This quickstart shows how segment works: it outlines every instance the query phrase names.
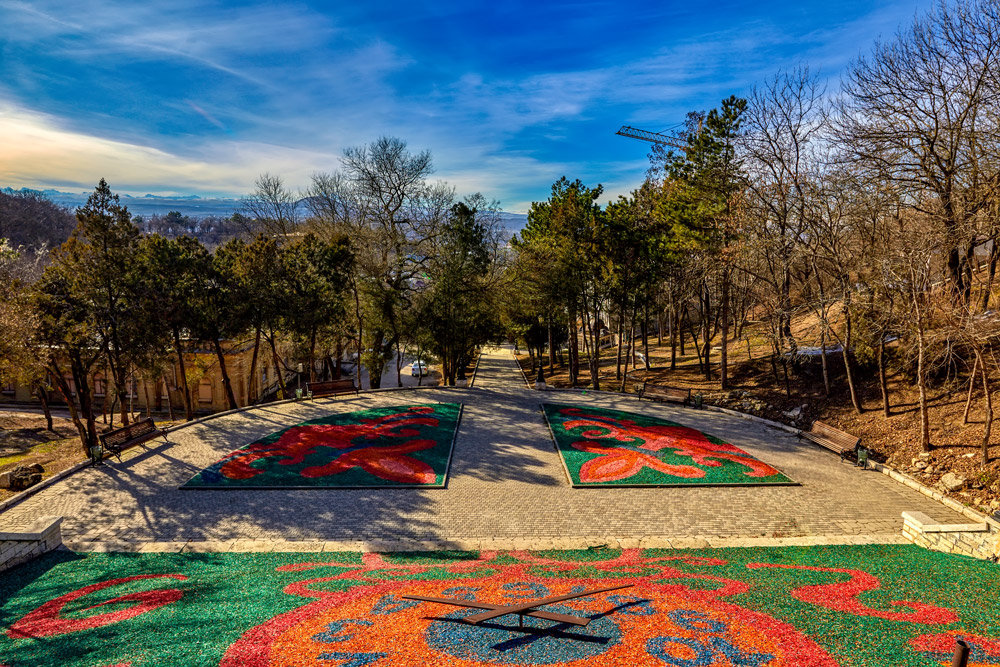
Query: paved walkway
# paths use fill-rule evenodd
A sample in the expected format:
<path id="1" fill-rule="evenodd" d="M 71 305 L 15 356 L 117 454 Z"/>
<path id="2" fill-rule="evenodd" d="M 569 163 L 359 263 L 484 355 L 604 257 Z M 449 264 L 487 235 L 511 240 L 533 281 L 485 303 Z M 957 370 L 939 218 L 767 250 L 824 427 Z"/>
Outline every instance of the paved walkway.
<path id="1" fill-rule="evenodd" d="M 561 391 L 538 392 L 528 388 L 508 349 L 483 353 L 473 389 L 427 388 L 363 393 L 359 396 L 264 407 L 195 424 L 170 434 L 168 443 L 149 443 L 150 449 L 136 448 L 124 462 L 87 469 L 55 484 L 0 515 L 3 530 L 28 525 L 39 515 L 62 515 L 65 543 L 78 550 L 309 550 L 420 548 L 572 548 L 586 545 L 671 546 L 901 542 L 901 511 L 921 511 L 944 523 L 967 523 L 963 516 L 875 471 L 862 471 L 839 461 L 838 457 L 782 431 L 724 414 L 639 401 L 634 397 L 597 392 Z M 460 402 L 465 405 L 446 489 L 250 490 L 178 490 L 193 474 L 235 449 L 259 437 L 307 419 L 376 406 L 435 401 Z M 589 404 L 664 417 L 724 438 L 781 470 L 802 485 L 764 487 L 570 488 L 538 406 L 543 401 Z"/>

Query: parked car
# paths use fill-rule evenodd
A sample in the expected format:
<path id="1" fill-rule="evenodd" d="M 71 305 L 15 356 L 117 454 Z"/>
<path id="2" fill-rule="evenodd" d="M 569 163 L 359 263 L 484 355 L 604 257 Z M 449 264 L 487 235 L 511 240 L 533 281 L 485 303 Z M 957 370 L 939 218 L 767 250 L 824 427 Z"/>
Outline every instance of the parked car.
<path id="1" fill-rule="evenodd" d="M 414 362 L 410 365 L 411 376 L 414 377 L 429 375 L 430 372 L 428 367 L 425 362 L 419 360 Z"/>

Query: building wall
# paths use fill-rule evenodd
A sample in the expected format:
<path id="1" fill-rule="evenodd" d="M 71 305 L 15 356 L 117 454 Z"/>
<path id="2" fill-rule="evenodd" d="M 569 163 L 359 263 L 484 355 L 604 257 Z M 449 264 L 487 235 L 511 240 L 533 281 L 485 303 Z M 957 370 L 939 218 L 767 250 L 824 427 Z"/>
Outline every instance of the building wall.
<path id="1" fill-rule="evenodd" d="M 199 412 L 216 412 L 229 409 L 217 355 L 212 350 L 196 350 L 185 354 L 185 363 L 194 411 Z M 248 375 L 253 352 L 253 345 L 232 346 L 224 342 L 223 347 L 226 360 L 226 366 L 237 402 L 243 407 L 256 398 L 260 389 L 273 382 L 276 378 L 271 353 L 262 346 L 257 358 L 255 397 L 248 396 L 249 384 Z M 175 361 L 165 372 L 164 380 L 156 379 L 136 378 L 132 403 L 133 411 L 147 412 L 147 402 L 151 412 L 167 413 L 171 405 L 174 413 L 183 415 L 184 402 L 179 383 L 179 368 Z M 105 407 L 110 410 L 114 399 L 110 393 L 111 381 L 105 381 L 102 393 L 102 381 L 111 376 L 107 369 L 98 369 L 92 374 L 90 383 L 96 411 L 100 414 Z M 38 397 L 33 394 L 29 386 L 0 379 L 0 402 L 40 404 Z M 49 402 L 56 407 L 65 404 L 65 399 L 58 390 L 48 392 Z M 262 377 L 266 377 L 266 383 L 262 384 Z"/>

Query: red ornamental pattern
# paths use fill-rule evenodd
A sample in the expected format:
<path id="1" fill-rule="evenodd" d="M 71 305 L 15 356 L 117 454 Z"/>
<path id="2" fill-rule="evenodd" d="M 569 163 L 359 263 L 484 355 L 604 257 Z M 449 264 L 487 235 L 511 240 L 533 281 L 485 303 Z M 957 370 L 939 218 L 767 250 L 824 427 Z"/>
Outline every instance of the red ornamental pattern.
<path id="1" fill-rule="evenodd" d="M 360 420 L 359 424 L 319 424 L 296 426 L 285 431 L 277 441 L 272 443 L 256 443 L 231 455 L 221 468 L 221 472 L 226 478 L 244 480 L 263 473 L 252 465 L 257 459 L 276 458 L 279 465 L 290 466 L 300 465 L 320 447 L 339 449 L 352 449 L 323 465 L 307 467 L 300 471 L 302 477 L 315 478 L 333 475 L 358 467 L 382 479 L 404 484 L 433 484 L 436 480 L 435 470 L 427 463 L 406 455 L 415 451 L 430 449 L 436 445 L 435 441 L 427 439 L 412 439 L 421 433 L 415 426 L 437 427 L 440 421 L 434 417 L 423 416 L 434 412 L 430 407 L 411 407 L 405 413 Z M 411 439 L 397 445 L 356 449 L 358 439 L 373 441 L 385 437 Z"/>
<path id="2" fill-rule="evenodd" d="M 186 580 L 187 576 L 176 574 L 153 575 L 149 574 L 109 580 L 87 586 L 49 601 L 28 614 L 12 625 L 7 632 L 8 637 L 15 639 L 50 637 L 104 626 L 130 619 L 181 599 L 183 591 L 176 589 L 163 589 L 139 592 L 120 596 L 86 608 L 82 611 L 92 611 L 104 606 L 132 602 L 137 603 L 121 610 L 79 618 L 67 618 L 61 615 L 67 604 L 92 593 L 111 587 L 139 580 L 164 578 Z"/>
<path id="3" fill-rule="evenodd" d="M 252 628 L 211 659 L 226 667 L 246 666 L 335 665 L 354 667 L 370 665 L 630 665 L 829 667 L 838 663 L 824 648 L 789 622 L 742 605 L 759 594 L 760 576 L 742 580 L 739 571 L 773 570 L 803 581 L 803 585 L 775 586 L 775 594 L 829 610 L 831 622 L 851 626 L 853 617 L 870 617 L 896 625 L 909 638 L 916 624 L 924 634 L 909 639 L 905 664 L 949 664 L 955 640 L 960 637 L 972 646 L 970 666 L 1000 665 L 1000 640 L 965 633 L 954 610 L 873 593 L 884 587 L 878 576 L 850 567 L 825 567 L 766 562 L 731 563 L 714 555 L 681 554 L 644 557 L 636 548 L 604 560 L 568 560 L 525 552 L 484 552 L 476 559 L 440 562 L 432 560 L 398 562 L 377 554 L 363 554 L 360 562 L 324 561 L 283 564 L 275 569 L 297 578 L 281 590 L 305 603 Z M 16 621 L 7 631 L 8 637 L 35 645 L 75 633 L 88 637 L 68 641 L 105 641 L 87 631 L 116 624 L 115 633 L 128 634 L 129 621 L 182 599 L 183 590 L 169 585 L 187 578 L 179 573 L 123 577 L 88 585 L 45 602 Z M 516 617 L 503 617 L 474 627 L 460 621 L 470 610 L 404 599 L 405 594 L 462 598 L 504 604 L 625 583 L 632 588 L 550 605 L 546 610 L 591 618 L 589 626 L 578 628 L 529 618 L 524 621 L 534 632 L 520 631 Z M 147 581 L 142 590 L 107 599 L 119 587 L 137 590 L 135 582 Z M 104 656 L 103 666 L 128 667 L 130 661 Z M 151 617 L 143 623 L 168 623 L 171 611 Z M 185 609 L 197 614 L 196 598 Z M 305 572 L 331 576 L 295 577 Z M 827 584 L 808 584 L 818 576 Z"/>
<path id="4" fill-rule="evenodd" d="M 725 560 L 692 556 L 641 558 L 639 550 L 626 550 L 616 559 L 588 563 L 562 561 L 514 551 L 518 564 L 495 564 L 496 553 L 483 553 L 480 560 L 445 565 L 395 564 L 368 553 L 360 566 L 337 562 L 284 565 L 282 571 L 303 571 L 328 567 L 349 568 L 334 575 L 300 581 L 286 587 L 285 592 L 315 600 L 249 631 L 227 651 L 221 667 L 261 667 L 320 664 L 406 664 L 470 666 L 480 664 L 655 665 L 751 665 L 828 667 L 838 664 L 822 648 L 791 625 L 763 613 L 741 607 L 726 599 L 749 591 L 752 584 L 724 577 L 678 570 L 670 562 L 707 567 L 726 564 Z M 462 613 L 453 608 L 401 599 L 402 594 L 461 597 L 496 603 L 506 603 L 623 582 L 622 576 L 635 586 L 620 595 L 570 601 L 554 611 L 591 616 L 597 636 L 579 636 L 537 620 L 551 632 L 534 635 L 518 632 L 512 617 L 484 626 L 469 626 L 458 621 Z M 856 601 L 857 594 L 880 587 L 877 579 L 856 569 L 797 568 L 848 574 L 849 582 L 794 589 L 793 597 L 848 613 L 925 624 L 949 623 L 956 618 L 951 610 L 911 602 L 893 602 L 914 612 L 879 612 Z M 407 580 L 432 567 L 446 570 L 451 579 Z M 322 586 L 342 580 L 363 582 L 345 591 L 323 591 Z M 583 566 L 589 571 L 585 577 L 571 576 Z"/>
<path id="5" fill-rule="evenodd" d="M 819 572 L 843 573 L 852 576 L 848 582 L 804 586 L 792 590 L 790 594 L 797 599 L 823 607 L 860 616 L 868 616 L 895 621 L 929 624 L 943 624 L 957 621 L 959 617 L 951 610 L 912 601 L 890 601 L 891 605 L 911 608 L 914 611 L 904 612 L 872 609 L 855 598 L 861 593 L 878 589 L 882 586 L 877 578 L 868 573 L 858 570 L 779 564 L 759 564 L 753 563 L 746 566 L 751 569 L 769 568 L 792 569 Z"/>
<path id="6" fill-rule="evenodd" d="M 632 477 L 647 467 L 672 476 L 692 479 L 705 477 L 705 470 L 692 465 L 667 464 L 647 452 L 656 452 L 668 448 L 680 455 L 690 457 L 698 466 L 719 467 L 722 461 L 730 461 L 749 468 L 746 477 L 761 478 L 780 474 L 779 470 L 748 455 L 742 450 L 728 443 L 712 443 L 701 431 L 678 425 L 641 425 L 631 419 L 616 419 L 602 415 L 592 414 L 581 408 L 563 408 L 558 413 L 578 418 L 565 421 L 562 427 L 568 431 L 577 428 L 587 429 L 579 433 L 585 439 L 571 444 L 575 449 L 600 455 L 580 466 L 580 481 L 586 483 L 612 482 Z M 635 448 L 624 448 L 619 445 L 628 445 Z"/>

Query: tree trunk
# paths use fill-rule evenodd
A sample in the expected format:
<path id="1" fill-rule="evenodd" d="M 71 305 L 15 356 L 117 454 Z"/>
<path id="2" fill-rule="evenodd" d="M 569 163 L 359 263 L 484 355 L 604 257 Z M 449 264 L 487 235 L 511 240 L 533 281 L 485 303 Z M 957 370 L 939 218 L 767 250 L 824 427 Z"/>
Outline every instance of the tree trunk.
<path id="1" fill-rule="evenodd" d="M 251 404 L 255 402 L 259 395 L 257 388 L 257 384 L 256 371 L 261 338 L 261 326 L 255 327 L 255 341 L 251 361 L 247 386 L 247 402 Z"/>
<path id="2" fill-rule="evenodd" d="M 308 374 L 309 382 L 316 382 L 315 373 L 315 353 L 317 333 L 315 325 L 310 332 L 310 343 L 308 357 Z"/>
<path id="3" fill-rule="evenodd" d="M 967 394 L 967 399 L 963 415 L 963 425 L 968 424 L 968 418 L 971 406 L 975 384 L 977 379 L 980 360 L 980 355 L 976 354 L 974 361 L 974 366 L 970 375 L 969 388 Z"/>
<path id="4" fill-rule="evenodd" d="M 128 395 L 127 377 L 123 367 L 120 371 L 116 372 L 112 369 L 116 376 L 115 381 L 117 398 L 120 403 L 119 406 L 122 426 L 128 426 L 130 422 L 130 417 L 126 402 Z"/>
<path id="5" fill-rule="evenodd" d="M 689 318 L 685 318 L 688 324 L 692 338 L 692 346 L 694 347 L 698 360 L 699 368 L 703 368 L 703 358 L 701 352 L 701 346 L 698 338 L 697 331 Z"/>
<path id="6" fill-rule="evenodd" d="M 982 448 L 981 465 L 986 466 L 989 462 L 989 452 L 990 440 L 993 417 L 993 409 L 987 369 L 985 362 L 980 364 L 985 401 L 985 410 L 986 410 Z"/>
<path id="7" fill-rule="evenodd" d="M 881 338 L 877 355 L 879 380 L 883 403 L 883 413 L 885 417 L 889 417 L 891 413 L 890 397 L 887 382 L 885 362 L 885 337 L 884 332 L 881 332 Z"/>
<path id="8" fill-rule="evenodd" d="M 679 325 L 679 318 L 676 312 L 676 307 L 672 305 L 668 320 L 669 322 L 669 329 L 668 334 L 671 348 L 670 355 L 670 370 L 675 370 L 677 362 L 678 333 Z"/>
<path id="9" fill-rule="evenodd" d="M 172 402 L 167 384 L 166 377 L 164 376 L 160 378 L 165 389 L 167 389 L 166 394 L 166 398 L 168 413 L 168 417 L 171 422 L 175 419 L 174 414 Z"/>
<path id="10" fill-rule="evenodd" d="M 229 405 L 229 409 L 236 409 L 239 407 L 234 394 L 221 345 L 218 339 L 213 339 L 214 346 L 220 366 L 220 370 L 222 375 L 224 387 Z"/>
<path id="11" fill-rule="evenodd" d="M 87 369 L 78 353 L 71 360 L 71 367 L 81 411 L 86 422 L 85 454 L 89 455 L 89 448 L 98 444 L 98 437 L 91 392 L 89 386 Z"/>
<path id="12" fill-rule="evenodd" d="M 338 335 L 336 342 L 336 347 L 335 351 L 336 357 L 333 376 L 331 379 L 339 379 L 342 375 L 342 371 L 343 343 L 343 339 Z M 419 357 L 419 346 L 418 348 L 418 359 Z"/>
<path id="13" fill-rule="evenodd" d="M 46 429 L 51 432 L 54 432 L 53 420 L 48 400 L 48 397 L 44 387 L 40 386 L 36 388 L 36 393 L 41 403 L 47 426 Z"/>
<path id="14" fill-rule="evenodd" d="M 363 319 L 360 305 L 360 301 L 357 286 L 354 284 L 353 289 L 355 304 L 355 311 L 357 322 L 357 356 L 355 365 L 356 385 L 360 390 L 362 383 L 362 376 L 361 371 L 362 361 Z"/>
<path id="15" fill-rule="evenodd" d="M 826 325 L 825 320 L 821 331 L 821 365 L 825 396 L 830 397 L 830 386 L 828 368 L 826 346 Z"/>
<path id="16" fill-rule="evenodd" d="M 729 272 L 728 268 L 723 268 L 722 275 L 721 316 L 721 335 L 722 335 L 720 360 L 721 370 L 720 388 L 724 390 L 728 389 L 728 354 L 730 295 Z"/>
<path id="17" fill-rule="evenodd" d="M 776 385 L 780 384 L 780 379 L 777 368 L 777 358 L 779 354 L 781 354 L 777 338 L 772 341 L 772 353 L 770 356 L 770 365 L 772 370 L 772 374 Z"/>
<path id="18" fill-rule="evenodd" d="M 989 262 L 988 274 L 984 290 L 981 306 L 981 311 L 986 311 L 989 305 L 992 287 L 995 278 L 998 260 L 1000 257 L 1000 245 L 998 245 L 998 240 L 995 236 L 991 241 L 991 246 Z"/>
<path id="19" fill-rule="evenodd" d="M 845 366 L 845 372 L 851 398 L 852 404 L 858 414 L 863 413 L 864 409 L 861 403 L 859 395 L 856 389 L 853 370 L 849 351 L 852 343 L 852 327 L 851 316 L 849 307 L 845 305 L 844 313 L 845 315 L 845 335 L 842 347 L 842 353 Z"/>
<path id="20" fill-rule="evenodd" d="M 288 398 L 288 392 L 284 377 L 284 371 L 282 362 L 277 352 L 275 338 L 273 330 L 269 330 L 269 334 L 267 338 L 272 354 L 272 362 L 274 366 L 276 378 L 281 394 L 282 399 Z"/>
<path id="21" fill-rule="evenodd" d="M 568 330 L 568 338 L 570 346 L 570 366 L 569 370 L 571 387 L 575 387 L 579 380 L 579 345 L 577 321 L 576 300 L 575 294 L 570 300 L 570 308 L 568 312 L 569 325 Z"/>
<path id="22" fill-rule="evenodd" d="M 397 387 L 402 387 L 403 385 L 401 379 L 401 367 L 402 361 L 400 345 L 398 337 L 395 342 L 395 366 L 397 383 Z"/>
<path id="23" fill-rule="evenodd" d="M 589 326 L 591 337 L 591 353 L 589 361 L 590 367 L 592 387 L 596 391 L 600 390 L 599 368 L 600 354 L 600 331 L 599 318 L 600 314 L 597 305 L 597 299 L 595 294 L 594 317 Z M 590 320 L 589 311 L 589 306 L 585 304 L 585 311 L 587 314 L 587 319 Z"/>
<path id="24" fill-rule="evenodd" d="M 687 307 L 685 306 L 682 313 L 679 307 L 676 313 L 676 318 L 679 341 L 680 354 L 682 357 L 686 355 L 684 332 L 683 324 L 686 320 L 688 324 L 693 330 L 693 325 L 691 325 L 690 320 L 687 316 Z M 697 342 L 695 337 L 694 343 L 697 348 Z"/>
<path id="25" fill-rule="evenodd" d="M 644 316 L 642 324 L 642 335 L 644 352 L 643 352 L 645 361 L 644 366 L 646 371 L 650 370 L 649 335 L 648 337 L 649 314 L 648 300 L 644 304 Z"/>
<path id="26" fill-rule="evenodd" d="M 71 419 L 76 427 L 82 444 L 84 455 L 90 457 L 90 447 L 96 443 L 96 428 L 89 428 L 93 420 L 91 415 L 89 419 L 84 416 L 82 408 L 78 408 L 76 400 L 63 372 L 54 361 L 50 359 L 49 363 L 52 369 L 52 376 L 56 389 L 63 395 L 70 413 Z M 75 364 L 71 360 L 71 367 Z M 94 436 L 92 440 L 91 433 Z"/>
<path id="27" fill-rule="evenodd" d="M 177 355 L 180 377 L 180 385 L 187 421 L 193 420 L 193 409 L 187 381 L 184 357 L 184 352 L 180 338 L 179 329 L 175 327 L 173 330 L 175 349 Z M 168 401 L 169 399 L 169 391 L 168 393 Z"/>
<path id="28" fill-rule="evenodd" d="M 926 384 L 925 353 L 925 335 L 922 309 L 917 304 L 917 334 L 918 352 L 917 381 L 919 398 L 921 450 L 925 452 L 931 452 L 931 447 L 929 432 L 929 419 Z"/>
<path id="29" fill-rule="evenodd" d="M 711 381 L 712 377 L 710 364 L 711 342 L 711 319 L 710 315 L 711 311 L 710 293 L 707 281 L 704 281 L 703 286 L 703 293 L 704 291 L 702 313 L 704 334 L 703 347 L 703 367 L 706 381 Z"/>
<path id="30" fill-rule="evenodd" d="M 619 392 L 624 393 L 627 380 L 630 359 L 634 367 L 635 346 L 634 343 L 634 309 L 633 311 L 632 323 L 630 326 L 630 341 L 629 354 L 625 356 L 624 365 L 624 370 L 620 381 Z"/>
<path id="31" fill-rule="evenodd" d="M 616 381 L 621 379 L 622 352 L 623 348 L 625 319 L 625 306 L 623 300 L 619 308 L 618 335 L 618 344 L 616 352 Z"/>

